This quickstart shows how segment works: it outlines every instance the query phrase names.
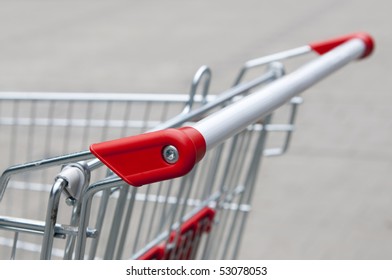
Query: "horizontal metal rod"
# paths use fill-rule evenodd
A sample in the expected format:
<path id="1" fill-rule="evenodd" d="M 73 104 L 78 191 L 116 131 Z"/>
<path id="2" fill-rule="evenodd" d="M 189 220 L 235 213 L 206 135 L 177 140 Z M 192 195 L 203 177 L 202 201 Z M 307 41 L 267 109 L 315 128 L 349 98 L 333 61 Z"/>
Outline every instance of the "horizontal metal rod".
<path id="1" fill-rule="evenodd" d="M 176 102 L 183 103 L 189 100 L 188 94 L 160 93 L 102 93 L 68 92 L 0 92 L 0 100 L 7 100 L 12 101 L 16 100 L 21 101 L 61 101 L 70 102 L 74 101 L 87 102 L 123 102 L 127 101 L 136 102 Z M 195 95 L 194 100 L 195 102 L 199 102 L 203 101 L 204 97 L 200 95 Z M 212 95 L 206 97 L 208 101 L 212 100 L 216 97 Z"/>
<path id="2" fill-rule="evenodd" d="M 312 50 L 309 46 L 305 45 L 300 47 L 284 51 L 274 54 L 250 60 L 246 62 L 245 67 L 247 68 L 251 68 L 260 66 L 276 61 L 280 61 L 280 60 L 294 57 L 306 54 L 312 51 Z"/>
<path id="3" fill-rule="evenodd" d="M 30 233 L 42 235 L 44 234 L 45 224 L 43 221 L 39 221 L 35 220 L 25 219 L 9 217 L 0 216 L 0 229 L 10 230 L 17 232 Z M 78 233 L 78 229 L 79 228 L 61 224 L 55 224 L 55 232 L 54 237 L 63 238 L 67 235 L 71 235 L 76 236 Z M 88 228 L 86 233 L 87 237 L 95 237 L 97 234 L 97 230 Z"/>
<path id="4" fill-rule="evenodd" d="M 45 127 L 49 126 L 56 127 L 83 127 L 100 128 L 104 127 L 117 128 L 138 128 L 153 127 L 158 125 L 161 123 L 158 121 L 148 121 L 116 120 L 94 119 L 76 119 L 55 118 L 51 119 L 47 118 L 38 118 L 34 119 L 28 118 L 0 118 L 0 125 L 5 126 L 40 126 Z"/>

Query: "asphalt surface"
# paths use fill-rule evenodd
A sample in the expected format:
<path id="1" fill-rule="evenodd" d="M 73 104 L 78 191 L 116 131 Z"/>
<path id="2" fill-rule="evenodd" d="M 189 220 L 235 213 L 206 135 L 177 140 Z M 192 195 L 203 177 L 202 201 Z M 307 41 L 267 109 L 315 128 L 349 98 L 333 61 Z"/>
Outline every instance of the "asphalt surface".
<path id="1" fill-rule="evenodd" d="M 0 0 L 0 91 L 155 92 L 188 93 L 190 80 L 200 65 L 207 64 L 213 69 L 211 91 L 217 93 L 229 87 L 244 61 L 314 41 L 357 31 L 366 31 L 373 34 L 377 47 L 371 57 L 351 64 L 306 92 L 298 115 L 297 126 L 290 149 L 283 157 L 265 159 L 260 174 L 252 211 L 245 231 L 240 258 L 245 259 L 392 259 L 392 109 L 391 51 L 392 47 L 391 18 L 392 2 L 387 0 L 275 1 L 144 1 L 8 1 Z"/>

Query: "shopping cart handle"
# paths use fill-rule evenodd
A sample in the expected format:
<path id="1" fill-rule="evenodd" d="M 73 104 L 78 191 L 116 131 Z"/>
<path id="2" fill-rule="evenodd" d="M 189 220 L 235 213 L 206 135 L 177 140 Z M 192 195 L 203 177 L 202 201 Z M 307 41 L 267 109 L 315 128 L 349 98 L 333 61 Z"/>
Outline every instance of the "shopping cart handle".
<path id="1" fill-rule="evenodd" d="M 366 49 L 363 54 L 360 58 L 363 58 L 369 56 L 372 52 L 374 48 L 374 41 L 372 37 L 367 33 L 363 32 L 356 32 L 358 33 L 354 33 L 334 38 L 327 40 L 316 42 L 309 44 L 309 46 L 312 50 L 321 55 L 346 42 L 352 39 L 360 39 L 364 42 Z"/>
<path id="2" fill-rule="evenodd" d="M 366 57 L 372 52 L 374 45 L 372 37 L 366 33 L 356 33 L 325 41 L 313 43 L 306 46 L 307 51 L 314 51 L 320 54 L 329 53 L 323 55 L 286 76 L 276 80 L 272 83 L 232 104 L 206 117 L 186 128 L 163 130 L 92 145 L 90 148 L 91 152 L 127 183 L 134 186 L 138 186 L 182 176 L 188 173 L 193 167 L 204 155 L 205 151 L 211 149 L 275 110 L 292 98 L 351 61 L 355 59 Z"/>
<path id="3" fill-rule="evenodd" d="M 169 129 L 137 135 L 110 141 L 90 145 L 90 151 L 116 174 L 126 182 L 133 186 L 140 186 L 164 180 L 171 179 L 185 175 L 193 168 L 196 163 L 202 159 L 206 151 L 206 144 L 204 138 L 198 131 L 191 127 L 185 127 L 178 129 Z"/>

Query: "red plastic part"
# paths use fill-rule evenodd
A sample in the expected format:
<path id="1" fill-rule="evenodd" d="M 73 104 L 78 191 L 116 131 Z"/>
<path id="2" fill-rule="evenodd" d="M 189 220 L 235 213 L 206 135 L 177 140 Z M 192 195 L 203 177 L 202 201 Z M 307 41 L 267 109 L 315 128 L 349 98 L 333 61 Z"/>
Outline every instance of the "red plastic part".
<path id="1" fill-rule="evenodd" d="M 160 244 L 158 245 L 153 247 L 144 254 L 137 259 L 139 260 L 163 260 L 165 255 L 165 244 Z"/>
<path id="2" fill-rule="evenodd" d="M 364 54 L 360 57 L 362 58 L 366 57 L 371 54 L 374 48 L 374 41 L 372 37 L 367 33 L 363 32 L 359 32 L 351 34 L 350 34 L 328 40 L 312 43 L 308 45 L 312 48 L 313 52 L 314 51 L 321 55 L 327 52 L 341 44 L 344 43 L 349 40 L 357 38 L 357 39 L 361 39 L 364 43 L 366 47 Z"/>
<path id="3" fill-rule="evenodd" d="M 193 234 L 196 234 L 199 230 L 200 232 L 201 222 L 205 221 L 209 221 L 208 222 L 207 226 L 202 230 L 208 233 L 211 229 L 211 223 L 215 215 L 215 210 L 211 209 L 213 208 L 206 207 L 202 209 L 189 219 L 183 223 L 179 231 L 180 235 L 184 235 L 192 230 Z"/>
<path id="4" fill-rule="evenodd" d="M 166 241 L 152 248 L 137 259 L 142 260 L 167 260 L 174 257 L 177 259 L 190 259 L 193 254 L 198 248 L 201 234 L 210 232 L 215 214 L 215 210 L 206 206 L 185 222 L 184 222 L 178 231 L 174 231 L 170 234 L 169 241 L 170 243 L 175 242 L 175 246 L 173 248 L 166 250 Z"/>
<path id="5" fill-rule="evenodd" d="M 168 129 L 124 138 L 90 145 L 90 151 L 115 173 L 127 183 L 134 186 L 139 186 L 182 176 L 191 171 L 195 164 L 203 158 L 206 150 L 206 144 L 203 136 L 195 129 L 191 127 L 186 127 L 178 129 Z M 178 150 L 179 158 L 177 162 L 173 164 L 167 163 L 162 156 L 163 149 L 169 145 L 173 145 Z"/>
<path id="6" fill-rule="evenodd" d="M 210 232 L 212 226 L 212 222 L 215 215 L 215 211 L 209 207 L 205 207 L 189 219 L 183 223 L 180 228 L 179 232 L 175 231 L 172 232 L 169 239 L 170 243 L 176 242 L 174 248 L 166 250 L 164 258 L 167 259 L 172 259 L 172 258 L 184 260 L 191 259 L 193 255 L 198 248 L 200 238 L 202 234 Z"/>

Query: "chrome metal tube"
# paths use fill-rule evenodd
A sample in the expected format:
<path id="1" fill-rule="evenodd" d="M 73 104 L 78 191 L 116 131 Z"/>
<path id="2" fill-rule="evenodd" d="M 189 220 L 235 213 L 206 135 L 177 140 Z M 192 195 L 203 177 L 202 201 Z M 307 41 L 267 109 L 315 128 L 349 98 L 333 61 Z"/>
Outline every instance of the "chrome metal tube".
<path id="1" fill-rule="evenodd" d="M 356 59 L 362 56 L 366 49 L 364 42 L 359 39 L 352 39 L 305 65 L 288 75 L 268 85 L 264 88 L 213 114 L 200 121 L 193 126 L 196 129 L 204 136 L 206 142 L 207 150 L 212 148 L 245 128 L 252 123 L 267 115 L 294 97 L 330 74 L 339 69 L 351 61 Z"/>

